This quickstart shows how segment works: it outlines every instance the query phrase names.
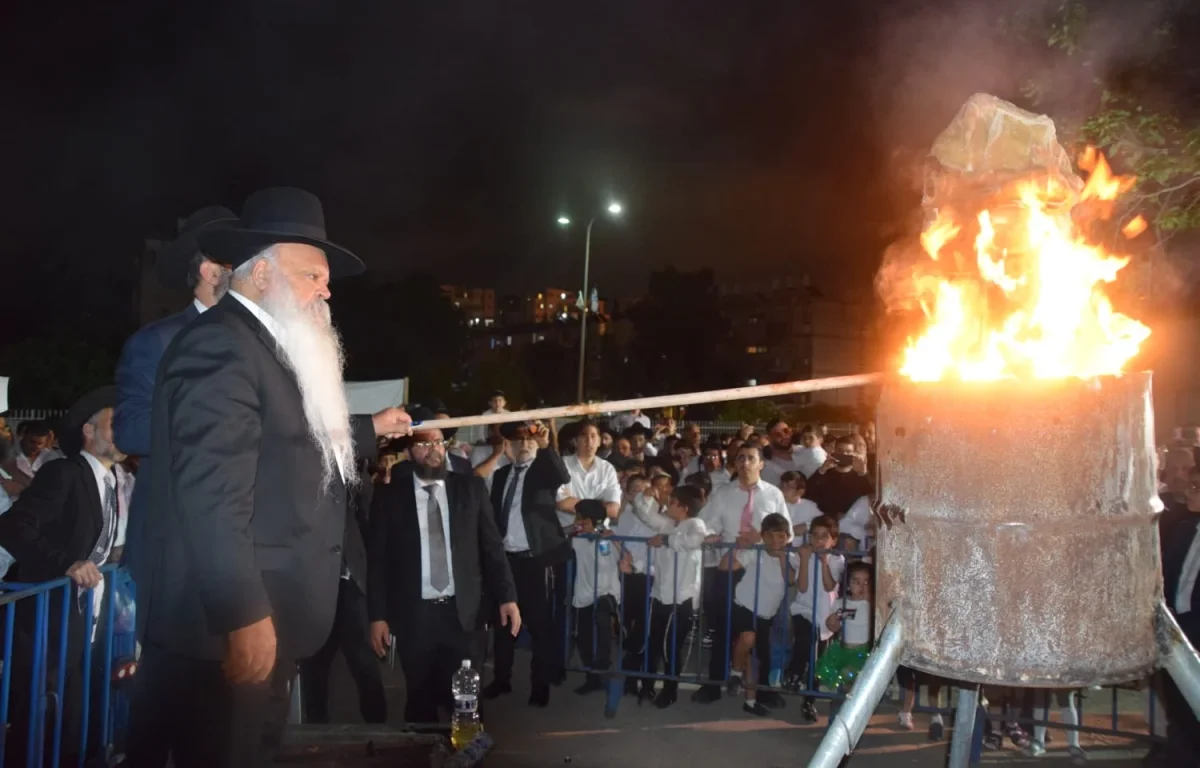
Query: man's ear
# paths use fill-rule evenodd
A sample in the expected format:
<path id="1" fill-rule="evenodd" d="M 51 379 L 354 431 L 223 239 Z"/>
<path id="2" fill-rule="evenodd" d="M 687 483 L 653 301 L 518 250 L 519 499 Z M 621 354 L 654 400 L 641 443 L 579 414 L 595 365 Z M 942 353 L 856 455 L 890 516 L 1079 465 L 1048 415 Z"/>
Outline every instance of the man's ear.
<path id="1" fill-rule="evenodd" d="M 95 429 L 94 425 L 88 423 L 83 425 L 82 430 L 82 434 L 84 442 L 91 440 L 95 434 Z"/>

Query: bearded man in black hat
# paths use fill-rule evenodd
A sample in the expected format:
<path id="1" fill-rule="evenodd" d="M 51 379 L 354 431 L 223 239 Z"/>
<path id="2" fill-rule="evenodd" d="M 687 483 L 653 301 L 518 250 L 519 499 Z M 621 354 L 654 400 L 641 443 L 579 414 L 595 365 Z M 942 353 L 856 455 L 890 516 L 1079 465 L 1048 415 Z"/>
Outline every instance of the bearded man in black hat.
<path id="1" fill-rule="evenodd" d="M 206 257 L 200 250 L 197 238 L 203 231 L 232 227 L 237 221 L 233 212 L 221 206 L 209 206 L 196 211 L 180 223 L 178 237 L 158 252 L 155 266 L 158 279 L 165 288 L 190 291 L 193 299 L 182 311 L 146 325 L 126 340 L 115 374 L 118 396 L 113 422 L 114 438 L 125 453 L 143 458 L 138 471 L 145 477 L 150 474 L 151 420 L 153 392 L 159 363 L 170 342 L 181 329 L 220 300 L 228 289 L 231 272 L 229 268 Z M 144 483 L 135 487 L 130 510 L 122 561 L 136 581 L 139 573 L 137 557 L 141 546 L 144 508 L 148 494 Z"/>
<path id="2" fill-rule="evenodd" d="M 326 240 L 321 202 L 302 189 L 274 188 L 256 192 L 246 202 L 237 227 L 200 233 L 200 249 L 214 260 L 234 268 L 230 293 L 178 334 L 162 359 L 155 390 L 151 448 L 156 460 L 150 473 L 142 576 L 138 584 L 138 610 L 143 649 L 133 699 L 128 756 L 132 766 L 162 765 L 169 749 L 175 766 L 254 766 L 270 763 L 281 742 L 295 660 L 312 656 L 330 636 L 344 564 L 343 543 L 348 492 L 356 481 L 356 452 L 370 458 L 378 437 L 408 435 L 412 419 L 400 409 L 390 408 L 369 419 L 351 419 L 345 395 L 341 343 L 328 311 L 329 279 L 361 273 L 365 266 L 352 253 Z"/>
<path id="3" fill-rule="evenodd" d="M 59 440 L 67 457 L 46 463 L 7 513 L 0 517 L 0 546 L 12 554 L 17 561 L 9 580 L 35 583 L 69 576 L 81 590 L 96 588 L 90 596 L 82 591 L 67 605 L 67 646 L 61 741 L 65 764 L 73 764 L 78 754 L 82 681 L 80 669 L 91 632 L 85 621 L 85 600 L 93 599 L 93 608 L 98 606 L 104 580 L 99 569 L 107 560 L 114 543 L 118 525 L 117 493 L 113 465 L 125 458 L 113 441 L 112 418 L 117 388 L 108 386 L 89 393 L 73 405 L 61 422 Z M 29 692 L 33 686 L 32 671 L 36 622 L 34 601 L 22 600 L 17 603 L 13 642 L 9 737 L 6 744 L 5 760 L 8 765 L 24 765 L 28 747 Z M 49 649 L 59 649 L 62 627 L 57 618 L 62 612 L 63 589 L 55 589 L 49 595 Z M 48 656 L 47 686 L 53 691 L 59 678 L 58 653 L 53 651 Z"/>

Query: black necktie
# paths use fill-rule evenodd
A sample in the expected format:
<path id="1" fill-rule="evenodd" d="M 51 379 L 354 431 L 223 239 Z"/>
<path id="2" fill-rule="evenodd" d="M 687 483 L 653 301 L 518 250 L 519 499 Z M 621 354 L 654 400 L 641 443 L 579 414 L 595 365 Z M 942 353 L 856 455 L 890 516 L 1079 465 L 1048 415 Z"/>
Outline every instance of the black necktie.
<path id="1" fill-rule="evenodd" d="M 101 532 L 90 559 L 95 565 L 102 565 L 107 559 L 117 524 L 118 510 L 115 477 L 111 470 L 105 478 L 105 493 L 102 501 L 103 513 L 103 523 Z"/>
<path id="2" fill-rule="evenodd" d="M 506 526 L 509 518 L 515 497 L 516 491 L 521 478 L 521 474 L 526 470 L 527 466 L 514 466 L 510 482 L 504 496 L 503 503 L 503 513 Z"/>

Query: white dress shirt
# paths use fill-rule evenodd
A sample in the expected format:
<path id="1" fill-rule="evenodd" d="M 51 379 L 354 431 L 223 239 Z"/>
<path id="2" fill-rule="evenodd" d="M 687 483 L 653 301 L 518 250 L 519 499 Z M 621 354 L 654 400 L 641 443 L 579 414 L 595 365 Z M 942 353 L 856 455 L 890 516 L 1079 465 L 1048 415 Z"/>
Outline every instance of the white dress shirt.
<path id="1" fill-rule="evenodd" d="M 209 308 L 197 299 L 195 297 L 193 300 L 193 305 L 199 314 L 203 314 Z"/>
<path id="2" fill-rule="evenodd" d="M 80 455 L 85 459 L 93 471 L 98 489 L 102 512 L 107 512 L 104 508 L 107 491 L 107 479 L 111 477 L 115 485 L 116 480 L 115 475 L 109 470 L 94 456 L 86 451 L 81 451 Z M 89 642 L 94 642 L 106 581 L 102 579 L 98 585 L 92 589 L 93 619 Z M 106 561 L 110 555 L 115 539 L 115 535 L 106 542 L 98 541 L 96 546 L 101 546 L 103 556 L 102 563 Z M 113 520 L 113 530 L 115 534 L 118 521 Z M 119 514 L 119 499 L 118 509 L 112 510 L 112 514 Z M 83 590 L 77 588 L 77 593 L 81 594 Z"/>
<path id="3" fill-rule="evenodd" d="M 799 471 L 800 466 L 791 451 L 784 453 L 772 450 L 773 457 L 765 461 L 761 474 L 763 480 L 777 487 L 780 485 L 782 475 L 790 471 Z"/>
<path id="4" fill-rule="evenodd" d="M 259 321 L 278 344 L 282 335 L 282 328 L 273 316 L 256 303 L 234 290 L 230 290 L 229 294 L 242 304 Z M 347 477 L 346 468 L 342 466 L 342 460 L 340 455 L 334 454 L 340 475 L 345 483 Z"/>
<path id="5" fill-rule="evenodd" d="M 1176 594 L 1175 607 L 1177 615 L 1191 612 L 1192 598 L 1200 568 L 1200 528 L 1197 528 L 1184 561 Z"/>
<path id="6" fill-rule="evenodd" d="M 621 582 L 619 568 L 620 552 L 615 542 L 598 539 L 572 537 L 572 544 L 576 557 L 575 579 L 574 592 L 572 601 L 575 608 L 581 608 L 591 605 L 598 599 L 605 596 L 613 596 L 619 603 L 621 594 Z"/>
<path id="7" fill-rule="evenodd" d="M 748 490 L 741 488 L 740 480 L 734 478 L 729 482 L 714 488 L 699 516 L 703 520 L 710 534 L 718 534 L 723 542 L 734 543 L 740 531 L 741 516 L 748 500 Z M 755 485 L 751 520 L 754 530 L 760 531 L 762 521 L 768 514 L 777 513 L 783 514 L 788 520 L 791 529 L 791 520 L 784 497 L 778 488 L 760 479 Z M 715 566 L 728 549 L 712 549 L 705 553 L 705 564 L 709 567 Z"/>
<path id="8" fill-rule="evenodd" d="M 822 640 L 827 640 L 833 635 L 825 623 L 837 602 L 840 582 L 845 568 L 845 559 L 842 555 L 828 554 L 829 568 L 835 584 L 834 590 L 824 591 L 819 557 L 814 553 L 809 559 L 808 589 L 804 592 L 797 591 L 790 605 L 789 612 L 792 616 L 801 616 L 809 620 L 819 632 Z M 814 604 L 817 612 L 814 617 Z"/>
<path id="9" fill-rule="evenodd" d="M 653 548 L 653 558 L 656 575 L 651 588 L 652 597 L 665 605 L 682 604 L 695 599 L 694 607 L 698 607 L 698 600 L 701 589 L 702 563 L 702 547 L 708 532 L 702 520 L 698 518 L 690 518 L 679 522 L 669 521 L 672 527 L 663 534 L 666 538 L 666 546 Z"/>
<path id="10" fill-rule="evenodd" d="M 531 462 L 520 466 L 525 467 L 518 478 L 517 474 L 518 465 L 514 465 L 507 478 L 501 497 L 502 505 L 507 495 L 510 487 L 515 482 L 517 483 L 508 515 L 508 524 L 506 534 L 503 541 L 506 552 L 515 553 L 526 552 L 530 550 L 530 546 L 522 512 L 523 487 Z M 497 510 L 497 514 L 503 514 L 505 510 Z"/>
<path id="11" fill-rule="evenodd" d="M 571 455 L 563 457 L 563 462 L 570 475 L 569 483 L 560 487 L 557 494 L 558 501 L 573 497 L 579 500 L 590 499 L 610 503 L 621 503 L 622 495 L 619 477 L 613 465 L 606 460 L 596 457 L 590 469 L 584 468 L 578 456 Z M 575 520 L 574 513 L 559 510 L 558 515 L 561 523 L 565 526 L 573 524 Z"/>
<path id="12" fill-rule="evenodd" d="M 644 414 L 640 414 L 636 416 L 629 412 L 625 412 L 613 416 L 609 421 L 610 428 L 615 432 L 619 434 L 635 424 L 639 424 L 647 429 L 651 429 L 651 423 L 648 417 Z"/>
<path id="13" fill-rule="evenodd" d="M 658 506 L 656 501 L 640 494 L 634 501 L 625 503 L 617 522 L 613 529 L 614 534 L 625 537 L 650 538 L 658 533 L 646 523 L 641 508 L 647 505 Z M 621 546 L 631 556 L 633 573 L 646 575 L 649 566 L 647 548 L 645 542 L 622 541 Z"/>
<path id="14" fill-rule="evenodd" d="M 737 560 L 743 567 L 745 574 L 735 587 L 734 596 L 735 603 L 755 613 L 759 618 L 772 619 L 782 606 L 789 584 L 785 578 L 783 565 L 777 558 L 760 549 L 738 550 L 736 556 Z M 798 564 L 798 556 L 794 553 L 788 553 L 787 558 L 789 573 L 794 574 Z"/>
<path id="15" fill-rule="evenodd" d="M 63 458 L 64 454 L 59 450 L 55 448 L 52 448 L 41 451 L 32 462 L 28 458 L 23 452 L 18 451 L 16 459 L 16 467 L 22 472 L 32 478 L 42 466 L 51 461 Z"/>
<path id="16" fill-rule="evenodd" d="M 807 448 L 802 445 L 793 447 L 793 458 L 797 470 L 809 478 L 823 466 L 827 459 L 827 452 L 821 447 Z"/>
<path id="17" fill-rule="evenodd" d="M 789 513 L 794 527 L 802 524 L 807 526 L 822 513 L 816 503 L 808 499 L 802 498 L 793 504 L 788 504 Z"/>
<path id="18" fill-rule="evenodd" d="M 415 497 L 421 543 L 421 560 L 422 598 L 427 600 L 453 596 L 455 592 L 452 549 L 450 535 L 449 505 L 444 480 L 422 480 L 414 473 L 413 477 Z M 430 546 L 428 516 L 430 494 L 424 490 L 426 485 L 436 485 L 434 494 L 439 506 L 443 526 L 445 553 L 449 579 L 446 588 L 440 592 L 432 587 L 430 579 Z"/>
<path id="19" fill-rule="evenodd" d="M 733 543 L 740 532 L 742 513 L 749 499 L 749 490 L 742 488 L 740 481 L 733 481 L 714 489 L 700 515 L 704 521 L 710 533 L 718 534 L 724 542 Z M 754 493 L 750 522 L 755 531 L 760 531 L 763 519 L 770 514 L 782 514 L 791 525 L 791 518 L 786 501 L 778 488 L 760 479 L 753 487 Z"/>

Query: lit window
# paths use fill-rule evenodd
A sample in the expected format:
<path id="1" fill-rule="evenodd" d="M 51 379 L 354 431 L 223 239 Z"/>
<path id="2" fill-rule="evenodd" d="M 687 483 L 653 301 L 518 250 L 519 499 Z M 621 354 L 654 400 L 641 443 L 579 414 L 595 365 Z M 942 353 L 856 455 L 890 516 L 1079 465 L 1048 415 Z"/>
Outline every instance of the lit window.
<path id="1" fill-rule="evenodd" d="M 512 338 L 511 336 L 507 336 L 507 346 L 511 346 L 512 344 Z"/>

